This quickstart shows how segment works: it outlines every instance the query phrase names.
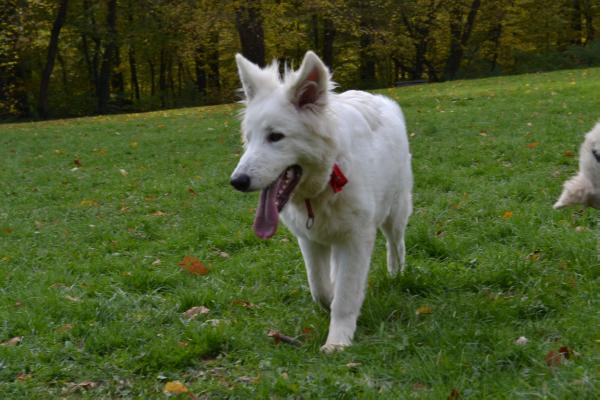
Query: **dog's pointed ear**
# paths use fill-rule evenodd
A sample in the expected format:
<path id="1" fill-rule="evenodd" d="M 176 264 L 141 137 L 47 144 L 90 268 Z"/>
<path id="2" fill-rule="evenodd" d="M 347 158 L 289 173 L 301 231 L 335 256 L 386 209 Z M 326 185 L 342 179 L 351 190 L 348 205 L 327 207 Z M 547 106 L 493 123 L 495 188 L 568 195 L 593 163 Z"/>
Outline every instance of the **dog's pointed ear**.
<path id="1" fill-rule="evenodd" d="M 295 82 L 292 84 L 290 92 L 290 99 L 297 107 L 301 108 L 325 105 L 329 88 L 330 75 L 328 69 L 318 56 L 313 51 L 308 51 L 305 55 L 302 63 L 297 73 Z"/>
<path id="2" fill-rule="evenodd" d="M 238 72 L 245 96 L 247 101 L 250 101 L 256 94 L 258 88 L 257 85 L 258 77 L 261 73 L 261 69 L 255 64 L 250 61 L 240 54 L 238 52 L 235 57 L 238 69 Z"/>

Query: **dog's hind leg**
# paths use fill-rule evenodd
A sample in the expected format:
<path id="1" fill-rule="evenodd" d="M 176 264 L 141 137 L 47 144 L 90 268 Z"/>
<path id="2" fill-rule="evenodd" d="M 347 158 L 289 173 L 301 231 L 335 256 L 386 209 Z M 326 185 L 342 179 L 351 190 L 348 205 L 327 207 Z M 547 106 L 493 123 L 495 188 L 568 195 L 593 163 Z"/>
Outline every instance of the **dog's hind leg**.
<path id="1" fill-rule="evenodd" d="M 387 258 L 387 264 L 388 274 L 393 277 L 397 274 L 398 270 L 403 274 L 405 266 L 405 244 L 404 237 L 408 219 L 412 211 L 411 201 L 409 197 L 408 201 L 404 201 L 400 202 L 399 206 L 391 210 L 387 218 L 381 228 L 386 238 Z"/>
<path id="2" fill-rule="evenodd" d="M 311 294 L 314 300 L 322 305 L 324 308 L 329 309 L 333 298 L 333 286 L 331 278 L 331 247 L 322 245 L 302 238 L 298 238 L 299 245 L 304 258 Z"/>

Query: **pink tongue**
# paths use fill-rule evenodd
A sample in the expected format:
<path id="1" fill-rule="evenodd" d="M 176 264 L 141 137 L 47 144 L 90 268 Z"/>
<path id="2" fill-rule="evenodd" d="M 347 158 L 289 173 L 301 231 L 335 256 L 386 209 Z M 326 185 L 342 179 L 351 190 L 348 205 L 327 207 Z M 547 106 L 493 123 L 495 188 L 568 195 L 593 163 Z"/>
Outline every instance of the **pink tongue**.
<path id="1" fill-rule="evenodd" d="M 253 227 L 257 236 L 263 239 L 267 239 L 273 236 L 277 230 L 278 220 L 278 211 L 275 203 L 276 195 L 276 184 L 274 184 L 261 191 L 259 204 L 257 209 Z"/>

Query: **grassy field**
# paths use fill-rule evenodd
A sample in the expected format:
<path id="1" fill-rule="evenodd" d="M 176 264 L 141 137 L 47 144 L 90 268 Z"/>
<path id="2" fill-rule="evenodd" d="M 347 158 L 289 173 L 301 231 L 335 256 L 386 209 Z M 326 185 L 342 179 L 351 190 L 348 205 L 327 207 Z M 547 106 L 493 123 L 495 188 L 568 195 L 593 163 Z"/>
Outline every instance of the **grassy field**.
<path id="1" fill-rule="evenodd" d="M 578 143 L 600 116 L 600 68 L 383 90 L 401 103 L 408 121 L 415 176 L 415 210 L 407 232 L 407 273 L 391 280 L 386 277 L 384 240 L 378 237 L 367 292 L 353 348 L 328 356 L 318 353 L 328 329 L 328 314 L 311 301 L 300 253 L 291 234 L 282 228 L 271 241 L 256 240 L 251 227 L 258 194 L 243 195 L 228 187 L 228 177 L 240 153 L 238 105 L 0 126 L 0 386 L 1 399 L 98 398 L 165 398 L 164 389 L 188 389 L 180 398 L 422 398 L 426 399 L 489 398 L 597 398 L 600 391 L 600 232 L 598 211 L 572 208 L 556 212 L 551 207 L 565 179 L 576 172 Z M 192 274 L 179 265 L 185 256 L 196 257 L 208 268 L 208 274 Z M 271 329 L 299 339 L 300 347 L 277 342 L 266 334 Z M 208 308 L 190 320 L 182 314 L 195 305 Z M 528 344 L 514 343 L 523 335 Z"/>

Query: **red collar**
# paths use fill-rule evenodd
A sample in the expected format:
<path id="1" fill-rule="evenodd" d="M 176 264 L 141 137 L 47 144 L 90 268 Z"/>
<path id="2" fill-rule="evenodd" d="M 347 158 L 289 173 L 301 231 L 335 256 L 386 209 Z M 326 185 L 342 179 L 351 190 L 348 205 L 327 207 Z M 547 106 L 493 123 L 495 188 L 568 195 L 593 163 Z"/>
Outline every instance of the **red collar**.
<path id="1" fill-rule="evenodd" d="M 330 177 L 329 183 L 334 193 L 338 193 L 342 191 L 344 186 L 348 183 L 348 180 L 336 162 L 333 167 Z M 311 229 L 314 224 L 314 214 L 310 200 L 308 197 L 305 201 L 305 205 L 307 209 L 308 218 L 306 224 L 307 229 Z"/>

